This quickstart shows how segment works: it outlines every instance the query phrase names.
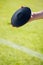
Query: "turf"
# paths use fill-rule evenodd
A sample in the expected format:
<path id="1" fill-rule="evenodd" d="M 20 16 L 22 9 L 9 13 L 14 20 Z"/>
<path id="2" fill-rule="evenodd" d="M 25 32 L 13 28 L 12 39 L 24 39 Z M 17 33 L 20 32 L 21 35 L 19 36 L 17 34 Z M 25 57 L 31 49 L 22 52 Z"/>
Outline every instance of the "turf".
<path id="1" fill-rule="evenodd" d="M 42 61 L 37 58 L 26 54 L 22 52 L 15 49 L 9 47 L 5 45 L 1 45 L 0 43 L 0 52 L 1 50 L 0 55 L 0 65 L 43 65 L 43 61 Z M 3 48 L 3 49 L 2 50 L 2 48 Z"/>
<path id="2" fill-rule="evenodd" d="M 43 9 L 43 0 L 24 0 L 26 1 L 22 0 L 18 1 L 19 0 L 0 0 L 0 38 L 6 39 L 15 43 L 19 45 L 24 46 L 31 49 L 35 51 L 43 54 L 43 20 L 40 20 L 29 22 L 25 25 L 19 28 L 12 27 L 10 23 L 11 21 L 11 17 L 16 10 L 22 6 L 26 6 L 30 7 L 33 12 L 35 11 L 39 11 Z M 12 48 L 6 47 L 8 46 L 2 45 L 0 43 L 0 65 L 43 65 L 43 63 L 40 59 L 33 57 L 31 57 L 31 56 L 24 53 L 18 50 L 16 50 Z"/>

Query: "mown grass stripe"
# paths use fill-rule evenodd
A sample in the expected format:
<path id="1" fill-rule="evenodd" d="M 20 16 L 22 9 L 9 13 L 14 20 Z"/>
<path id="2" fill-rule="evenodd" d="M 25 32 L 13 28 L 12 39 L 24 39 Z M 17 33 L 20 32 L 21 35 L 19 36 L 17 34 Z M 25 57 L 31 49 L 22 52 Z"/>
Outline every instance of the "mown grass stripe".
<path id="1" fill-rule="evenodd" d="M 16 49 L 17 49 L 21 51 L 31 55 L 32 56 L 36 57 L 42 60 L 43 60 L 43 54 L 36 52 L 30 49 L 23 46 L 17 45 L 17 44 L 4 39 L 1 39 L 0 37 L 0 44 L 4 44 Z"/>

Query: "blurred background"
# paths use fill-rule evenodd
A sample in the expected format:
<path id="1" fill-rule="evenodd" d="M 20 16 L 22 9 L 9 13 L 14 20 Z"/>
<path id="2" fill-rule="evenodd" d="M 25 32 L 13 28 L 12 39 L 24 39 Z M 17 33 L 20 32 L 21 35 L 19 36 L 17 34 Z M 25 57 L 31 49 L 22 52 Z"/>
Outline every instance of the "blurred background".
<path id="1" fill-rule="evenodd" d="M 17 44 L 18 45 L 20 45 L 33 50 L 34 51 L 38 52 L 39 53 L 43 54 L 43 20 L 39 19 L 41 20 L 34 20 L 36 21 L 29 22 L 23 26 L 19 28 L 12 27 L 11 23 L 10 25 L 11 21 L 11 18 L 14 12 L 20 8 L 22 7 L 20 6 L 25 6 L 30 7 L 32 12 L 35 12 L 43 10 L 43 0 L 0 0 L 0 39 L 10 40 L 8 41 L 13 42 Z M 0 65 L 43 65 L 43 61 L 41 59 L 31 56 L 16 49 L 11 48 L 3 44 L 4 45 L 0 44 Z"/>

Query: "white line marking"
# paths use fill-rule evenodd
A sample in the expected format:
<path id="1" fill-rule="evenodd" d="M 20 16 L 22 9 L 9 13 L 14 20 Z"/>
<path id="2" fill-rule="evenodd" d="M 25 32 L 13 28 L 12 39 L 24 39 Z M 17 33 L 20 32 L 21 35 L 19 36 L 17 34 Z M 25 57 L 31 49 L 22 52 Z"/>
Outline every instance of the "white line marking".
<path id="1" fill-rule="evenodd" d="M 43 60 L 43 54 L 41 54 L 30 49 L 26 48 L 23 46 L 18 45 L 11 42 L 4 39 L 0 39 L 0 44 L 4 44 L 16 49 L 20 50 L 21 51 L 31 55 L 32 56 L 36 57 L 42 60 Z"/>

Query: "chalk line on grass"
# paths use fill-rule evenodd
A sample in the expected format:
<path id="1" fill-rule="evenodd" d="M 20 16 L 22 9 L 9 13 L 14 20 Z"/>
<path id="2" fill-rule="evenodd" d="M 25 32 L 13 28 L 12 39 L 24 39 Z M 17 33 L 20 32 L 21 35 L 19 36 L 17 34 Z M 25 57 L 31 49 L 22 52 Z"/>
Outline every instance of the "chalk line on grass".
<path id="1" fill-rule="evenodd" d="M 0 38 L 0 44 L 4 44 L 11 47 L 19 50 L 26 53 L 31 55 L 32 56 L 36 57 L 42 60 L 43 60 L 43 54 L 41 54 L 37 52 L 27 48 L 23 46 L 18 45 L 14 43 L 7 40 L 3 39 Z"/>

